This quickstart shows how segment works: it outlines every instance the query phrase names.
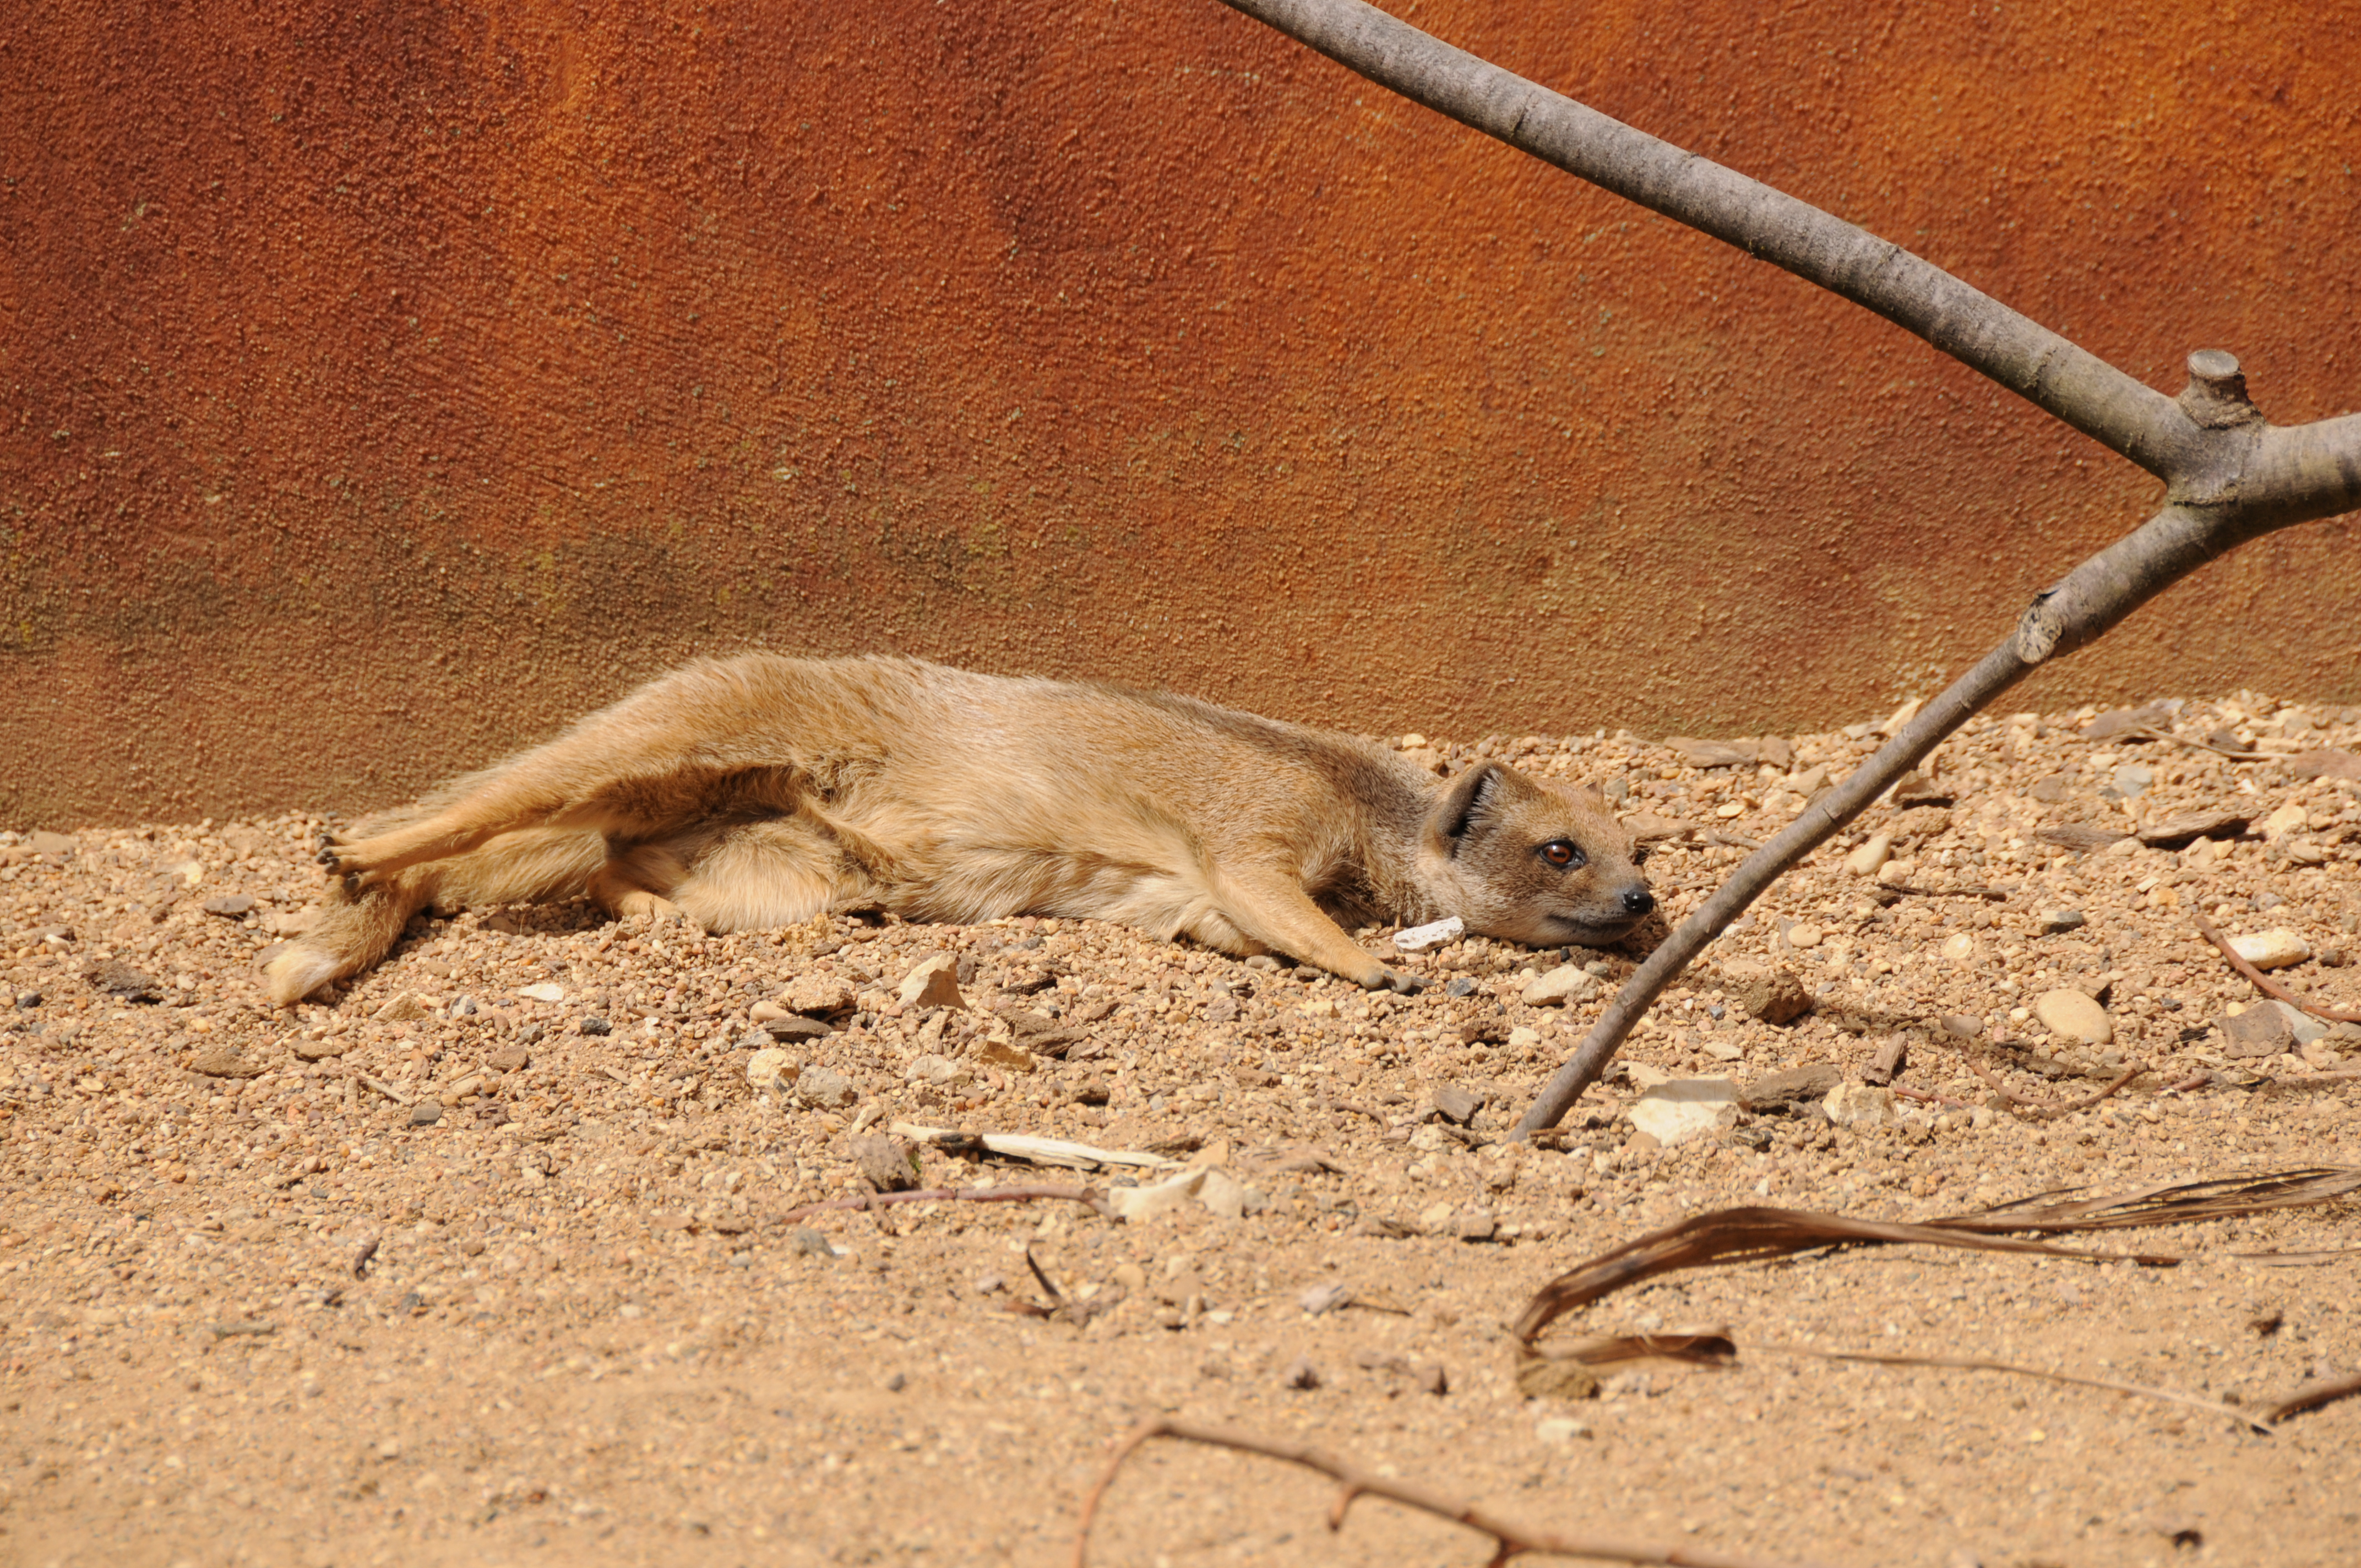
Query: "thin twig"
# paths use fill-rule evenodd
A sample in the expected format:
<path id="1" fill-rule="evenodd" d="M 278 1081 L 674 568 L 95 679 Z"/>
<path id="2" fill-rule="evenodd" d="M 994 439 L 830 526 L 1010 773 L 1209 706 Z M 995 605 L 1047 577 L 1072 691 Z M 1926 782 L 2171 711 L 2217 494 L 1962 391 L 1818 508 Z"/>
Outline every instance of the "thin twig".
<path id="1" fill-rule="evenodd" d="M 2300 1387 L 2290 1396 L 2263 1412 L 2264 1420 L 2277 1423 L 2293 1415 L 2361 1392 L 2361 1372 L 2309 1382 Z"/>
<path id="2" fill-rule="evenodd" d="M 2347 1012 L 2309 1002 L 2270 979 L 2235 951 L 2226 938 L 2200 913 L 2192 911 L 2191 918 L 2206 939 L 2223 953 L 2235 969 L 2267 995 L 2287 1003 L 2316 1017 L 2334 1022 L 2361 1022 L 2361 1012 Z"/>
<path id="3" fill-rule="evenodd" d="M 2172 742 L 2212 751 L 2227 758 L 2243 761 L 2257 761 L 2269 760 L 2276 754 L 2259 751 L 2235 750 L 2220 746 L 2207 740 L 2186 737 L 2152 729 L 2140 728 L 2123 730 L 2108 740 L 2142 739 Z"/>
<path id="4" fill-rule="evenodd" d="M 1976 897 L 1997 902 L 2004 902 L 2010 894 L 1998 889 L 1981 887 L 1948 889 L 1937 889 L 1900 883 L 1880 883 L 1880 890 L 1899 894 L 1938 897 L 1944 896 Z"/>
<path id="5" fill-rule="evenodd" d="M 2110 1379 L 2100 1379 L 1977 1357 L 1828 1351 L 1806 1346 L 1764 1343 L 1752 1346 L 1760 1351 L 1831 1360 L 1892 1365 L 1907 1365 L 1996 1372 L 2109 1390 L 2189 1406 L 2222 1415 L 2262 1435 L 2272 1435 L 2265 1420 L 2226 1404 L 2172 1390 Z"/>
<path id="6" fill-rule="evenodd" d="M 2012 1107 L 2034 1115 L 2053 1118 L 2088 1108 L 2113 1095 L 2147 1069 L 2136 1066 L 2102 1090 L 2073 1102 L 2062 1102 L 2037 1101 L 2022 1096 L 2010 1090 L 1971 1055 L 1967 1059 L 1969 1067 Z"/>
<path id="7" fill-rule="evenodd" d="M 359 1074 L 361 1082 L 370 1089 L 379 1092 L 401 1105 L 407 1107 L 413 1103 L 412 1098 L 390 1085 L 372 1077 Z"/>
<path id="8" fill-rule="evenodd" d="M 1119 1217 L 1102 1193 L 1090 1187 L 1038 1184 L 962 1189 L 945 1188 L 887 1193 L 874 1193 L 812 1203 L 794 1209 L 781 1216 L 782 1222 L 790 1222 L 820 1212 L 867 1210 L 900 1204 L 928 1201 L 1009 1202 L 1049 1200 L 1077 1201 L 1109 1219 Z"/>
<path id="9" fill-rule="evenodd" d="M 1312 1447 L 1225 1428 L 1169 1419 L 1151 1419 L 1121 1440 L 1080 1508 L 1072 1568 L 1086 1568 L 1089 1538 L 1099 1507 L 1124 1463 L 1146 1442 L 1162 1436 L 1261 1455 L 1312 1469 L 1338 1482 L 1342 1489 L 1327 1513 L 1331 1531 L 1341 1529 L 1351 1503 L 1362 1496 L 1380 1497 L 1437 1517 L 1491 1537 L 1496 1546 L 1494 1565 L 1523 1553 L 1543 1553 L 1677 1568 L 1772 1568 L 1765 1560 L 1672 1546 L 1538 1530 L 1507 1521 L 1481 1508 L 1379 1475 Z"/>
<path id="10" fill-rule="evenodd" d="M 1927 1091 L 1919 1090 L 1906 1085 L 1895 1084 L 1890 1087 L 1895 1095 L 1919 1102 L 1938 1104 L 1951 1108 L 1972 1109 L 1971 1102 Z"/>

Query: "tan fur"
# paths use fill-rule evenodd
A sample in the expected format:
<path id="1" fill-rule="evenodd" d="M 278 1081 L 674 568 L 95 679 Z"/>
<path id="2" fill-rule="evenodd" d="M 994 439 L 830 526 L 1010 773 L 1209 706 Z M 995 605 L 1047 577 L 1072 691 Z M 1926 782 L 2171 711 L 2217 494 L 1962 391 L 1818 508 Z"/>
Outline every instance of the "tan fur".
<path id="1" fill-rule="evenodd" d="M 285 1003 L 382 959 L 417 908 L 589 895 L 617 914 L 678 912 L 711 932 L 784 926 L 825 911 L 879 907 L 915 919 L 971 923 L 1021 913 L 1118 920 L 1165 938 L 1187 936 L 1235 956 L 1275 950 L 1366 985 L 1404 984 L 1339 926 L 1460 916 L 1474 931 L 1534 945 L 1615 940 L 1653 906 L 1626 834 L 1598 796 L 1485 762 L 1445 784 L 1382 746 L 1172 696 L 1096 685 L 990 677 L 895 657 L 813 662 L 762 654 L 694 663 L 653 682 L 542 746 L 453 784 L 322 849 L 344 901 L 269 967 L 272 994 Z M 1572 844 L 1581 863 L 1558 869 L 1543 853 L 1553 841 Z"/>

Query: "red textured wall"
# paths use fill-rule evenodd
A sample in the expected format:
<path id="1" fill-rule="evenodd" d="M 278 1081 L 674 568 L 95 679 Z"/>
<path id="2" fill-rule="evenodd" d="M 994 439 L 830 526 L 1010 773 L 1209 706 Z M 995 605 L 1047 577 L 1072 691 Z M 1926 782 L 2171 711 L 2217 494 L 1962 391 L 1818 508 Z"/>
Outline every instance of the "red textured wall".
<path id="1" fill-rule="evenodd" d="M 2146 511 L 2149 481 L 1883 323 L 1379 92 L 1207 0 L 1083 5 L 458 4 L 122 0 L 0 13 L 0 825 L 183 817 L 283 805 L 363 808 L 498 753 L 694 651 L 894 649 L 992 669 L 1105 674 L 1358 729 L 1725 731 L 1845 721 L 1927 689 L 2005 632 L 2025 596 Z M 2169 391 L 2191 347 L 2235 351 L 2266 410 L 2292 422 L 2356 406 L 2361 14 L 2352 7 L 1513 5 L 1466 0 L 1411 9 L 1420 25 L 1909 246 Z M 2361 701 L 2351 527 L 2331 522 L 2270 539 L 2178 590 L 2026 700 L 2236 688 Z"/>

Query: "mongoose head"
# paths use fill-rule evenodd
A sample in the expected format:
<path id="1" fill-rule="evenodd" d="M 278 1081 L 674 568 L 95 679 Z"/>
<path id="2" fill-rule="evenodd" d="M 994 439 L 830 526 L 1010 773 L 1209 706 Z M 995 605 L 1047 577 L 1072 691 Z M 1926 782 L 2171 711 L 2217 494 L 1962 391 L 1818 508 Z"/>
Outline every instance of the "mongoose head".
<path id="1" fill-rule="evenodd" d="M 1417 866 L 1422 890 L 1445 913 L 1457 915 L 1475 932 L 1532 946 L 1604 945 L 1620 938 L 1656 906 L 1639 865 L 1634 841 L 1595 790 L 1568 788 L 1490 762 L 1474 766 L 1446 785 L 1429 811 Z"/>

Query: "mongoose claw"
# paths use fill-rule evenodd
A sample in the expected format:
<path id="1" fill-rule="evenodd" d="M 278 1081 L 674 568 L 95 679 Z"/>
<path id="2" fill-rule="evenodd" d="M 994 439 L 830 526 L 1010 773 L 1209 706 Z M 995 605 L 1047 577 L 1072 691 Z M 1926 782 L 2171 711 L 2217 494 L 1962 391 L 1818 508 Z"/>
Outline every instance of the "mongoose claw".
<path id="1" fill-rule="evenodd" d="M 340 857 L 335 849 L 330 846 L 324 844 L 317 851 L 314 857 L 316 863 L 332 871 L 340 865 Z"/>
<path id="2" fill-rule="evenodd" d="M 1397 994 L 1411 995 L 1418 994 L 1425 989 L 1427 982 L 1420 978 L 1387 970 L 1380 970 L 1378 978 L 1367 987 L 1372 990 L 1383 989 Z"/>

